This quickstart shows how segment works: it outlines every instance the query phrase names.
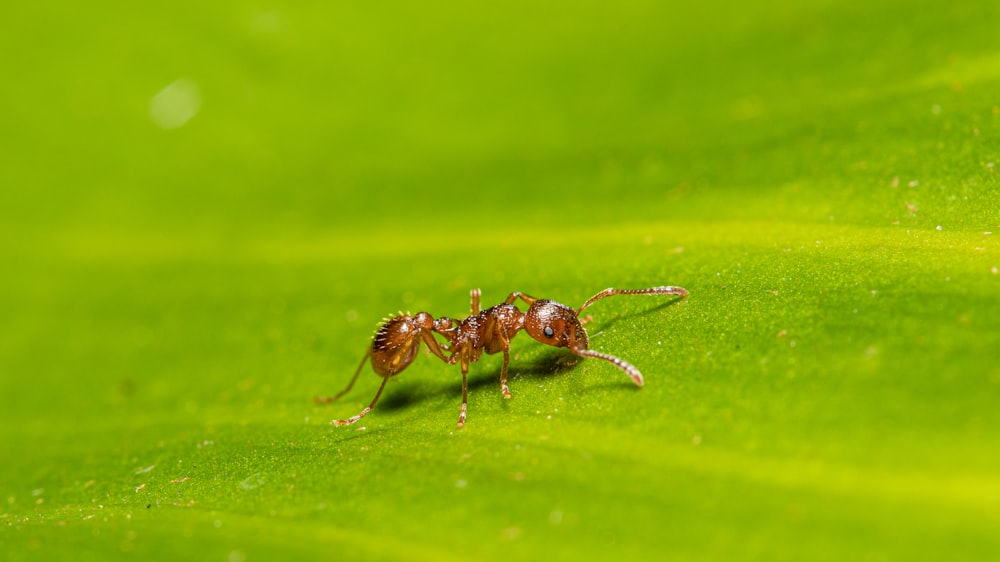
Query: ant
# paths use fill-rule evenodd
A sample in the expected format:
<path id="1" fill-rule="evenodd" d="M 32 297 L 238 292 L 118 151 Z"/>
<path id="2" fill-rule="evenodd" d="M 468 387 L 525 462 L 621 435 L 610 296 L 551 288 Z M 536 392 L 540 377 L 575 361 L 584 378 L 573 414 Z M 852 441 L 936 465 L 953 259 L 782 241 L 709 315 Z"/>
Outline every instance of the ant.
<path id="1" fill-rule="evenodd" d="M 683 287 L 661 286 L 646 289 L 628 290 L 609 288 L 595 294 L 576 310 L 555 301 L 535 298 L 520 292 L 512 292 L 501 304 L 480 311 L 480 289 L 471 290 L 471 315 L 462 320 L 447 317 L 433 318 L 428 312 L 420 312 L 415 315 L 401 313 L 384 321 L 375 334 L 371 345 L 345 389 L 331 397 L 316 397 L 316 403 L 327 403 L 337 400 L 352 389 L 366 361 L 370 358 L 373 369 L 383 380 L 370 405 L 356 415 L 345 420 L 335 420 L 330 423 L 335 426 L 352 425 L 373 410 L 389 379 L 404 370 L 414 359 L 421 343 L 425 343 L 431 352 L 447 364 L 460 363 L 462 375 L 462 398 L 458 427 L 464 426 L 467 412 L 467 376 L 469 364 L 478 361 L 484 351 L 488 354 L 502 352 L 504 356 L 500 378 L 501 391 L 505 399 L 511 398 L 507 381 L 510 341 L 520 330 L 524 330 L 534 339 L 544 344 L 567 348 L 577 356 L 598 358 L 610 362 L 625 372 L 638 387 L 644 384 L 643 376 L 634 366 L 614 356 L 589 349 L 589 337 L 583 326 L 592 316 L 580 318 L 580 314 L 596 301 L 615 295 L 674 295 L 683 298 L 690 294 Z M 524 314 L 513 304 L 519 298 L 530 307 Z M 447 344 L 440 343 L 434 333 L 447 340 Z"/>

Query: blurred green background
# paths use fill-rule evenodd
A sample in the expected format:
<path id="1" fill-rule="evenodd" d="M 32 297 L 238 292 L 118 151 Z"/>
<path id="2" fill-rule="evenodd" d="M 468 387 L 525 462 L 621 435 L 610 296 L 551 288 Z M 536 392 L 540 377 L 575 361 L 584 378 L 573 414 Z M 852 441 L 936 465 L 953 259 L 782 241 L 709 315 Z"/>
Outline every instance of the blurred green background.
<path id="1" fill-rule="evenodd" d="M 0 94 L 0 540 L 7 560 L 203 559 L 236 562 L 271 559 L 600 559 L 891 560 L 992 559 L 1000 549 L 1000 61 L 1000 5 L 994 2 L 732 2 L 705 4 L 640 2 L 487 5 L 394 3 L 22 3 L 0 7 L 3 85 Z M 400 309 L 464 317 L 470 288 L 481 287 L 486 306 L 517 290 L 577 306 L 604 286 L 636 287 L 684 285 L 692 296 L 679 304 L 647 297 L 616 297 L 593 306 L 592 347 L 633 362 L 647 377 L 641 390 L 606 362 L 577 360 L 523 336 L 513 341 L 511 402 L 499 396 L 497 357 L 486 357 L 471 369 L 469 426 L 456 430 L 460 371 L 423 355 L 388 388 L 381 404 L 360 426 L 333 429 L 328 420 L 353 415 L 369 400 L 379 381 L 366 370 L 352 395 L 328 407 L 310 402 L 347 384 L 379 318 Z"/>

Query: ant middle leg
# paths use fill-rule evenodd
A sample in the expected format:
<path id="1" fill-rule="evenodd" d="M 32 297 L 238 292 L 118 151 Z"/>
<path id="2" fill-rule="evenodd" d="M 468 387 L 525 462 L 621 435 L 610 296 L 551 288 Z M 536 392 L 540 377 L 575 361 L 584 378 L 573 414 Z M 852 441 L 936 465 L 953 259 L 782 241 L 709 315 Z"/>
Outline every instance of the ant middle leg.
<path id="1" fill-rule="evenodd" d="M 503 351 L 504 356 L 502 365 L 500 382 L 502 393 L 505 399 L 510 399 L 511 397 L 507 381 L 507 377 L 509 358 L 509 348 L 505 348 Z"/>
<path id="2" fill-rule="evenodd" d="M 457 425 L 460 428 L 464 426 L 466 420 L 468 399 L 467 398 L 467 384 L 468 362 L 464 357 L 461 362 L 462 382 L 462 401 L 459 418 Z"/>
<path id="3" fill-rule="evenodd" d="M 479 288 L 470 290 L 470 295 L 471 305 L 470 307 L 472 316 L 479 314 L 480 310 L 480 300 L 481 292 Z"/>

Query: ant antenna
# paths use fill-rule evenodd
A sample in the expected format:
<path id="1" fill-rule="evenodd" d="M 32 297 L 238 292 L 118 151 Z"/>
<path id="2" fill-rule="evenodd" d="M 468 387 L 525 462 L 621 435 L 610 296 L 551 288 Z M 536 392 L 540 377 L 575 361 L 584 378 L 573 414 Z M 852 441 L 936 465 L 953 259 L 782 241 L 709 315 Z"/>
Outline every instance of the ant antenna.
<path id="1" fill-rule="evenodd" d="M 689 292 L 684 288 L 673 286 L 660 286 L 651 288 L 634 290 L 628 290 L 608 288 L 600 292 L 589 299 L 576 311 L 578 317 L 583 310 L 584 310 L 594 303 L 606 297 L 617 295 L 658 295 L 662 294 L 675 295 L 682 297 L 688 296 Z"/>
<path id="2" fill-rule="evenodd" d="M 570 348 L 573 353 L 582 356 L 592 357 L 602 359 L 612 363 L 624 371 L 632 380 L 636 385 L 640 387 L 644 385 L 644 380 L 640 372 L 634 366 L 627 362 L 614 356 L 588 349 Z"/>

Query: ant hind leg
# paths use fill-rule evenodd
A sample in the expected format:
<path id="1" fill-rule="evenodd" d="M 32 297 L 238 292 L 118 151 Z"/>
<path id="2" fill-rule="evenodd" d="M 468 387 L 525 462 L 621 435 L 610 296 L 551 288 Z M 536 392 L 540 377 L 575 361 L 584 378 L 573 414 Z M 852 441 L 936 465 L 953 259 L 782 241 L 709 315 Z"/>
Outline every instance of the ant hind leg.
<path id="1" fill-rule="evenodd" d="M 352 424 L 358 421 L 370 412 L 376 405 L 382 393 L 389 378 L 389 376 L 385 376 L 375 396 L 370 405 L 360 412 L 359 414 L 345 420 L 335 420 L 331 421 L 331 425 L 338 427 Z"/>
<path id="2" fill-rule="evenodd" d="M 314 397 L 314 402 L 318 404 L 326 404 L 337 400 L 350 391 L 358 378 L 360 373 L 371 353 L 371 347 L 367 351 L 347 386 L 340 392 L 332 396 L 320 396 Z"/>

